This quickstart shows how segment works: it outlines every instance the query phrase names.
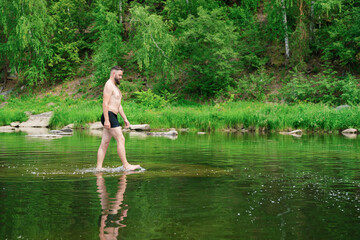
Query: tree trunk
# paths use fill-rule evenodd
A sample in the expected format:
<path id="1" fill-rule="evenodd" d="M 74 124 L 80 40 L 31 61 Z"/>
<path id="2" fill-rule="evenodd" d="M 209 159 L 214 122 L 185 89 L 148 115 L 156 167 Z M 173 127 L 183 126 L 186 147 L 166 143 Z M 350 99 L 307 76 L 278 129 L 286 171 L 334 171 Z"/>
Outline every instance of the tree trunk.
<path id="1" fill-rule="evenodd" d="M 122 0 L 120 0 L 119 3 L 119 12 L 120 10 L 119 16 L 119 20 L 122 25 Z"/>
<path id="2" fill-rule="evenodd" d="M 311 1 L 310 14 L 310 18 L 309 33 L 309 37 L 311 43 L 313 40 L 314 23 L 314 2 L 316 1 Z"/>
<path id="3" fill-rule="evenodd" d="M 287 22 L 286 11 L 285 4 L 284 0 L 281 0 L 282 7 L 283 11 L 283 21 L 285 33 L 284 35 L 285 43 L 285 50 L 286 58 L 285 65 L 287 65 L 288 60 L 290 56 L 289 42 L 288 31 Z"/>

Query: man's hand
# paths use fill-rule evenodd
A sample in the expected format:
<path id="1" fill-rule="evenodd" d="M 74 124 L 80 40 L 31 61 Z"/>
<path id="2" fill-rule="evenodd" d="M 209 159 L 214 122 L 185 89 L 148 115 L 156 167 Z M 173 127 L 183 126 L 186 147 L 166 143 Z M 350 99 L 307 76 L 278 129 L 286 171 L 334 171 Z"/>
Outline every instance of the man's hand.
<path id="1" fill-rule="evenodd" d="M 129 128 L 130 126 L 130 124 L 128 120 L 126 120 L 128 119 L 124 120 L 124 124 L 125 124 L 124 128 Z"/>
<path id="2" fill-rule="evenodd" d="M 108 120 L 106 121 L 105 119 L 104 126 L 106 129 L 110 129 L 110 121 Z"/>

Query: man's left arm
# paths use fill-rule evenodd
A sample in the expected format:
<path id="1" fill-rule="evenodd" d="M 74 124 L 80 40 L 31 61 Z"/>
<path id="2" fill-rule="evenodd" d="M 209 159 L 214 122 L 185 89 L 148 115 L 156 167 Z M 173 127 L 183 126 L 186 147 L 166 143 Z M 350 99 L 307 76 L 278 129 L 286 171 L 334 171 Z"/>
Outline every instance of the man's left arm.
<path id="1" fill-rule="evenodd" d="M 124 112 L 122 105 L 120 103 L 119 112 L 120 114 L 123 119 L 125 124 L 125 128 L 129 128 L 130 126 L 130 124 Z"/>

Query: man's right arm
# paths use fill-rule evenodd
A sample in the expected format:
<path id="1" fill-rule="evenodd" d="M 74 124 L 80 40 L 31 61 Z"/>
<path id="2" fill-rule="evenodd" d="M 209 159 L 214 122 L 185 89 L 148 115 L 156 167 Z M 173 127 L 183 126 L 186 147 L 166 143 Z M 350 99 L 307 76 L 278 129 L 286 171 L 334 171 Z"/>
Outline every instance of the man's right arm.
<path id="1" fill-rule="evenodd" d="M 107 83 L 106 83 L 104 88 L 103 95 L 103 112 L 105 121 L 104 122 L 104 127 L 108 129 L 110 128 L 110 124 L 108 111 L 109 107 L 110 99 L 112 93 L 112 89 L 110 85 Z"/>

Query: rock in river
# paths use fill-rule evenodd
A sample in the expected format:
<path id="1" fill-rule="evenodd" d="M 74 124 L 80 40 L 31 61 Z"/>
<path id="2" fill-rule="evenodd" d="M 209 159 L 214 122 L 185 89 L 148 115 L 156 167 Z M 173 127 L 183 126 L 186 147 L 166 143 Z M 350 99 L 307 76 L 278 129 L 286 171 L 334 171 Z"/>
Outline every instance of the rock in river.
<path id="1" fill-rule="evenodd" d="M 345 134 L 355 134 L 359 131 L 358 130 L 353 128 L 348 128 L 350 129 L 343 130 L 342 133 Z"/>
<path id="2" fill-rule="evenodd" d="M 148 124 L 141 124 L 139 125 L 130 125 L 130 130 L 143 131 L 150 131 L 150 125 Z"/>
<path id="3" fill-rule="evenodd" d="M 28 121 L 24 122 L 22 122 L 19 126 L 20 128 L 25 127 L 30 127 L 45 128 L 49 126 L 49 123 L 51 118 L 53 114 L 53 112 L 46 112 L 41 114 L 35 115 L 31 115 Z"/>

